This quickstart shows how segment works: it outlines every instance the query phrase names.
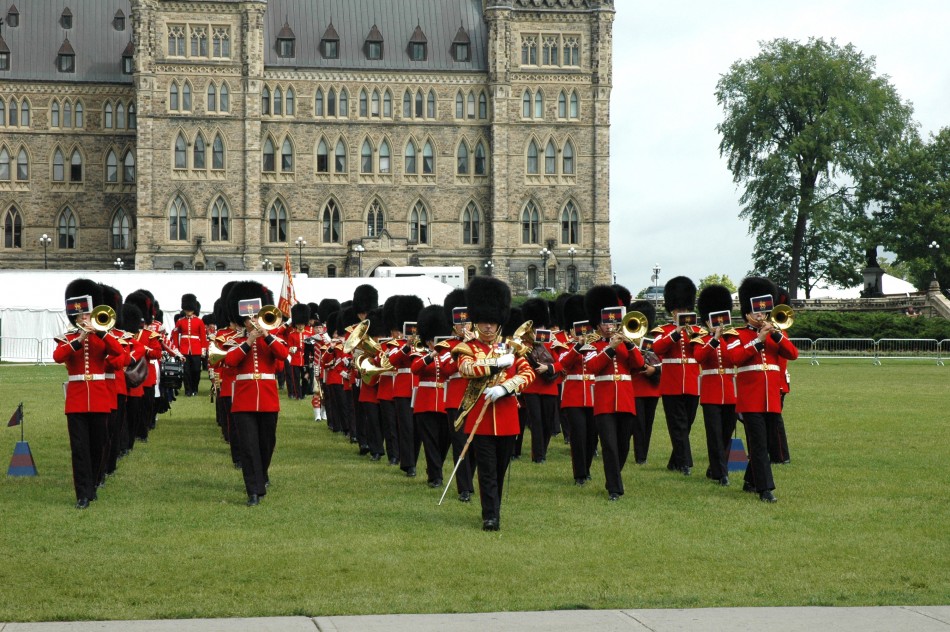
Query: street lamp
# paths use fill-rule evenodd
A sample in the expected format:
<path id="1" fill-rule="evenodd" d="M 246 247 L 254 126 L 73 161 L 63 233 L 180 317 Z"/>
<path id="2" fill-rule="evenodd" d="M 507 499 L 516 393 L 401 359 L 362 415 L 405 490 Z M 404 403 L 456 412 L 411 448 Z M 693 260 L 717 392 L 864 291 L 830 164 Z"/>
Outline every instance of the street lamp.
<path id="1" fill-rule="evenodd" d="M 653 274 L 651 278 L 652 278 L 652 283 L 651 290 L 653 294 L 654 302 L 654 307 L 657 308 L 658 306 L 658 297 L 657 293 L 655 289 L 658 285 L 659 276 L 661 268 L 659 263 L 655 263 L 652 269 Z"/>
<path id="2" fill-rule="evenodd" d="M 540 250 L 539 254 L 542 260 L 542 280 L 541 287 L 548 287 L 547 282 L 547 263 L 548 259 L 552 253 L 549 249 L 545 247 Z"/>
<path id="3" fill-rule="evenodd" d="M 48 235 L 44 233 L 39 240 L 44 249 L 44 269 L 48 269 L 47 249 L 52 242 L 52 239 Z"/>
<path id="4" fill-rule="evenodd" d="M 362 256 L 365 251 L 365 247 L 361 244 L 357 244 L 353 247 L 353 251 L 357 253 L 358 257 L 358 276 L 362 278 Z"/>
<path id="5" fill-rule="evenodd" d="M 494 264 L 490 259 L 483 264 L 487 275 L 492 276 Z"/>
<path id="6" fill-rule="evenodd" d="M 572 293 L 577 292 L 577 272 L 574 261 L 575 257 L 578 251 L 572 246 L 568 251 L 568 255 L 570 256 L 571 264 L 570 269 L 571 273 L 571 277 L 569 286 L 568 291 Z"/>
<path id="7" fill-rule="evenodd" d="M 295 240 L 295 244 L 298 248 L 299 255 L 298 256 L 298 272 L 302 272 L 302 249 L 307 243 L 301 235 Z"/>
<path id="8" fill-rule="evenodd" d="M 272 262 L 269 259 L 265 258 L 262 262 L 262 268 L 265 270 L 270 270 Z"/>
<path id="9" fill-rule="evenodd" d="M 123 269 L 125 264 L 123 260 L 119 257 L 117 257 L 117 259 L 113 262 L 113 266 L 118 270 L 122 270 Z"/>
<path id="10" fill-rule="evenodd" d="M 936 270 L 939 257 L 939 252 L 940 246 L 935 240 L 930 243 L 928 247 L 933 255 L 933 261 L 934 265 L 933 270 L 933 277 L 935 281 L 937 278 Z"/>

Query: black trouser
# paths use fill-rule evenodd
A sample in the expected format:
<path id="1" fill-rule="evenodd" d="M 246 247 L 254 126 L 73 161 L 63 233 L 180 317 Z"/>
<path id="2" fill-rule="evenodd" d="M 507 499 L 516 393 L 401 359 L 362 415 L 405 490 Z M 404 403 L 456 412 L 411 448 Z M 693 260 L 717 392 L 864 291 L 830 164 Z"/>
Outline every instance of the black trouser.
<path id="1" fill-rule="evenodd" d="M 143 396 L 128 396 L 126 403 L 126 415 L 127 441 L 123 446 L 123 450 L 131 450 L 134 446 L 135 441 L 139 435 L 139 427 L 143 413 Z"/>
<path id="2" fill-rule="evenodd" d="M 520 430 L 519 434 L 516 436 L 513 451 L 513 457 L 520 458 L 522 453 L 522 445 L 528 418 L 527 407 L 524 405 L 523 396 L 518 395 L 521 404 L 518 409 L 518 413 Z"/>
<path id="3" fill-rule="evenodd" d="M 483 520 L 500 520 L 500 509 L 505 477 L 514 447 L 514 436 L 476 435 L 473 442 L 476 460 Z"/>
<path id="4" fill-rule="evenodd" d="M 126 404 L 127 395 L 117 394 L 117 408 L 113 411 L 109 418 L 108 426 L 109 430 L 108 435 L 108 449 L 105 469 L 105 473 L 112 474 L 116 470 L 118 458 L 122 448 L 122 435 L 125 424 Z"/>
<path id="5" fill-rule="evenodd" d="M 82 499 L 92 499 L 95 495 L 97 469 L 102 462 L 107 439 L 109 413 L 68 413 L 66 416 L 71 450 L 74 487 L 77 500 Z"/>
<path id="6" fill-rule="evenodd" d="M 357 442 L 361 448 L 367 448 L 367 421 L 359 401 L 359 387 L 354 384 L 346 394 L 349 398 L 351 409 L 351 441 Z"/>
<path id="7" fill-rule="evenodd" d="M 183 378 L 186 395 L 191 395 L 197 393 L 201 375 L 201 360 L 202 356 L 200 354 L 196 355 L 191 354 L 184 356 L 183 371 Z"/>
<path id="8" fill-rule="evenodd" d="M 232 416 L 241 436 L 241 462 L 246 491 L 249 496 L 253 494 L 260 496 L 267 494 L 265 485 L 269 482 L 269 468 L 276 444 L 277 412 L 232 412 Z"/>
<path id="9" fill-rule="evenodd" d="M 140 440 L 147 440 L 150 430 L 153 426 L 154 416 L 154 399 L 151 391 L 153 387 L 145 387 L 143 396 L 139 398 L 140 402 L 138 410 L 138 414 L 134 424 L 136 438 Z"/>
<path id="10" fill-rule="evenodd" d="M 393 402 L 396 413 L 398 436 L 400 466 L 402 470 L 407 472 L 416 466 L 421 446 L 421 439 L 415 427 L 410 397 L 394 397 Z"/>
<path id="11" fill-rule="evenodd" d="M 680 470 L 693 466 L 689 435 L 698 408 L 699 396 L 693 395 L 663 395 L 662 400 L 673 451 L 666 468 Z"/>
<path id="12" fill-rule="evenodd" d="M 546 454 L 559 414 L 557 397 L 553 395 L 546 395 L 530 393 L 525 393 L 522 398 L 527 409 L 527 422 L 532 433 L 531 446 L 532 461 L 541 462 L 546 459 Z"/>
<path id="13" fill-rule="evenodd" d="M 287 382 L 287 386 L 288 396 L 292 399 L 303 399 L 303 387 L 305 366 L 290 366 L 290 372 L 292 377 Z"/>
<path id="14" fill-rule="evenodd" d="M 230 448 L 230 452 L 232 463 L 236 465 L 240 464 L 242 451 L 240 432 L 236 425 L 231 412 L 232 399 L 231 395 L 217 398 L 217 402 L 220 407 L 223 417 L 224 426 L 227 430 L 227 437 Z"/>
<path id="15" fill-rule="evenodd" d="M 370 454 L 374 456 L 380 456 L 384 453 L 383 442 L 383 434 L 380 408 L 379 404 L 371 402 L 360 402 L 359 405 L 362 411 L 362 416 L 365 421 L 366 435 L 366 447 L 368 447 Z"/>
<path id="16" fill-rule="evenodd" d="M 437 412 L 421 412 L 415 414 L 415 423 L 425 453 L 427 478 L 428 482 L 441 484 L 443 479 L 443 467 L 450 443 L 449 427 L 446 414 Z"/>
<path id="17" fill-rule="evenodd" d="M 328 426 L 333 432 L 350 431 L 346 424 L 346 413 L 344 409 L 345 404 L 344 400 L 346 395 L 342 384 L 331 384 L 326 386 L 325 390 L 327 397 L 326 405 L 328 418 Z"/>
<path id="18" fill-rule="evenodd" d="M 745 412 L 740 416 L 745 428 L 746 438 L 748 446 L 749 460 L 745 473 L 744 480 L 758 492 L 775 490 L 775 486 L 770 462 L 768 454 L 768 427 L 770 423 L 774 424 L 774 418 L 780 413 L 755 413 Z"/>
<path id="19" fill-rule="evenodd" d="M 731 449 L 731 439 L 736 427 L 736 420 L 735 405 L 702 404 L 709 464 L 706 474 L 708 478 L 718 480 L 729 475 L 728 464 Z"/>
<path id="20" fill-rule="evenodd" d="M 660 397 L 635 397 L 637 412 L 634 422 L 632 435 L 635 460 L 639 465 L 647 461 L 657 405 Z"/>
<path id="21" fill-rule="evenodd" d="M 590 469 L 593 459 L 594 451 L 597 444 L 597 427 L 594 422 L 592 407 L 571 407 L 562 409 L 566 415 L 568 422 L 564 427 L 566 432 L 569 427 L 571 439 L 570 445 L 573 474 L 575 481 L 590 479 Z"/>
<path id="22" fill-rule="evenodd" d="M 786 463 L 790 462 L 790 456 L 787 437 L 783 415 L 779 414 L 777 419 L 769 430 L 769 435 L 768 446 L 771 463 Z M 784 402 L 787 392 L 781 392 L 781 402 L 784 410 Z"/>
<path id="23" fill-rule="evenodd" d="M 470 494 L 474 493 L 473 477 L 475 458 L 471 446 L 465 457 L 458 467 L 455 479 L 458 493 L 468 492 Z M 454 426 L 458 416 L 458 409 L 447 409 L 447 421 L 451 438 L 453 458 L 453 466 L 457 463 L 468 437 L 464 430 L 455 430 Z"/>
<path id="24" fill-rule="evenodd" d="M 629 453 L 634 415 L 630 413 L 616 412 L 615 413 L 595 415 L 594 419 L 600 439 L 602 458 L 605 476 L 605 487 L 609 493 L 623 495 L 624 491 L 621 474 Z"/>
<path id="25" fill-rule="evenodd" d="M 398 426 L 396 416 L 395 405 L 393 400 L 383 400 L 379 400 L 380 413 L 386 448 L 387 458 L 391 461 L 399 459 L 399 447 Z"/>

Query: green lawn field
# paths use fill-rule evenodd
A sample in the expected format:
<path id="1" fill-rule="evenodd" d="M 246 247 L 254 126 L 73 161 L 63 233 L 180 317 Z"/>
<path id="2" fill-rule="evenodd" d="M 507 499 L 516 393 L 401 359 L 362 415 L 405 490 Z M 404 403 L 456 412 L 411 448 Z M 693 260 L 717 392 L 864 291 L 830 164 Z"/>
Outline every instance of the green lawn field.
<path id="1" fill-rule="evenodd" d="M 793 463 L 775 467 L 777 505 L 768 505 L 741 491 L 741 474 L 725 489 L 705 479 L 705 437 L 700 413 L 691 435 L 696 468 L 690 478 L 665 470 L 670 444 L 660 406 L 648 464 L 624 469 L 625 497 L 608 504 L 600 460 L 595 461 L 593 483 L 581 489 L 573 485 L 568 447 L 556 436 L 546 464 L 536 466 L 526 459 L 513 463 L 499 533 L 482 533 L 478 502 L 460 504 L 451 491 L 442 507 L 436 505 L 441 491 L 426 487 L 421 456 L 419 478 L 407 479 L 398 468 L 357 456 L 357 448 L 313 421 L 309 402 L 283 400 L 270 492 L 258 508 L 246 508 L 242 480 L 215 425 L 205 379 L 201 397 L 178 400 L 146 444 L 138 444 L 87 511 L 75 510 L 62 391 L 63 367 L 0 366 L 0 411 L 3 421 L 24 401 L 27 436 L 40 473 L 35 479 L 0 477 L 0 621 L 124 619 L 615 608 L 925 604 L 950 604 L 950 473 L 950 368 L 901 360 L 874 367 L 869 362 L 827 361 L 813 367 L 805 360 L 792 364 L 793 387 L 785 412 Z M 0 462 L 5 469 L 21 429 L 0 427 Z"/>

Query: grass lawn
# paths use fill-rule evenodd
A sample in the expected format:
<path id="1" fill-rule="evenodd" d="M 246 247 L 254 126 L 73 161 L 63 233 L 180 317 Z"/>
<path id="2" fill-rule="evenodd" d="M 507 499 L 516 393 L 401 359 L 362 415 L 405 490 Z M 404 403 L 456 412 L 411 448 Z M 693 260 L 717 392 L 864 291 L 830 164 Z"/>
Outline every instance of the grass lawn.
<path id="1" fill-rule="evenodd" d="M 607 503 L 600 460 L 595 461 L 592 485 L 574 487 L 567 445 L 555 436 L 546 465 L 513 462 L 500 533 L 482 533 L 478 501 L 460 504 L 451 490 L 443 507 L 436 506 L 441 491 L 427 488 L 421 456 L 419 477 L 407 480 L 397 468 L 356 456 L 356 448 L 311 420 L 309 402 L 283 401 L 270 492 L 258 508 L 246 508 L 242 481 L 216 428 L 204 380 L 202 397 L 179 399 L 146 444 L 137 444 L 88 511 L 75 511 L 62 391 L 63 367 L 0 366 L 0 413 L 3 419 L 24 401 L 27 436 L 41 475 L 31 479 L 0 478 L 0 621 L 167 618 L 568 609 L 810 605 L 950 604 L 950 503 L 946 500 L 950 446 L 950 368 L 927 363 L 826 361 L 813 367 L 805 360 L 793 364 L 793 392 L 785 403 L 792 464 L 775 467 L 778 503 L 770 506 L 741 491 L 741 474 L 725 489 L 705 479 L 705 437 L 700 413 L 691 435 L 696 474 L 687 478 L 664 469 L 670 447 L 660 406 L 648 465 L 624 468 L 626 494 L 618 503 Z M 0 438 L 0 463 L 5 468 L 21 430 L 3 427 Z"/>

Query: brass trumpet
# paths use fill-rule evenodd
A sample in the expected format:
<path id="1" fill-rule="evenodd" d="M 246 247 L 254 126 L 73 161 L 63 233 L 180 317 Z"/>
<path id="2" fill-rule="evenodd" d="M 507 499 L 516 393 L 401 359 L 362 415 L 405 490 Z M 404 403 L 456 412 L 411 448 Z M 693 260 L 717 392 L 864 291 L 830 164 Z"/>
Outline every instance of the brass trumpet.
<path id="1" fill-rule="evenodd" d="M 626 312 L 619 327 L 619 331 L 628 342 L 636 343 L 646 335 L 648 328 L 648 319 L 644 314 L 638 311 Z"/>
<path id="2" fill-rule="evenodd" d="M 793 309 L 787 305 L 781 304 L 775 306 L 771 311 L 769 315 L 769 320 L 775 329 L 782 330 L 790 328 L 794 323 L 795 318 Z"/>
<path id="3" fill-rule="evenodd" d="M 109 305 L 98 305 L 90 312 L 90 321 L 89 326 L 94 331 L 104 333 L 109 331 L 115 327 L 117 319 L 116 312 Z"/>
<path id="4" fill-rule="evenodd" d="M 255 327 L 264 332 L 268 333 L 280 327 L 283 322 L 283 315 L 279 308 L 273 305 L 266 305 L 261 308 L 256 317 L 254 323 Z"/>

